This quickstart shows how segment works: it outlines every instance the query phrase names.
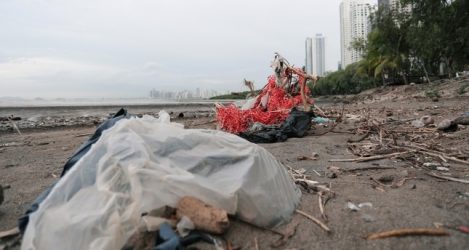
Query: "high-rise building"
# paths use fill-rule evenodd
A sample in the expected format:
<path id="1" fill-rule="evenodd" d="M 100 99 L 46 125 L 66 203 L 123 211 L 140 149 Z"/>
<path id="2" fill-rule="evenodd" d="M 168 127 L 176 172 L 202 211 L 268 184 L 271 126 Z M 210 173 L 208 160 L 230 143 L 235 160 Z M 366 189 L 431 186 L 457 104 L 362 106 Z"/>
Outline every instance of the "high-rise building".
<path id="1" fill-rule="evenodd" d="M 370 32 L 371 28 L 369 17 L 375 7 L 371 0 L 343 0 L 340 5 L 340 17 L 341 39 L 341 61 L 343 69 L 352 63 L 357 62 L 361 59 L 362 56 L 361 51 L 352 48 L 352 43 L 358 39 L 366 39 L 369 32 Z"/>
<path id="2" fill-rule="evenodd" d="M 319 76 L 324 76 L 325 70 L 325 37 L 321 34 L 317 34 L 314 38 L 307 37 L 305 43 L 305 65 L 306 73 Z"/>
<path id="3" fill-rule="evenodd" d="M 313 65 L 313 75 L 322 76 L 324 76 L 325 70 L 325 37 L 321 34 L 316 34 L 316 35 L 313 42 L 312 56 L 313 55 L 312 59 Z"/>
<path id="4" fill-rule="evenodd" d="M 305 69 L 306 73 L 311 75 L 313 72 L 313 42 L 312 38 L 308 37 L 305 41 Z"/>

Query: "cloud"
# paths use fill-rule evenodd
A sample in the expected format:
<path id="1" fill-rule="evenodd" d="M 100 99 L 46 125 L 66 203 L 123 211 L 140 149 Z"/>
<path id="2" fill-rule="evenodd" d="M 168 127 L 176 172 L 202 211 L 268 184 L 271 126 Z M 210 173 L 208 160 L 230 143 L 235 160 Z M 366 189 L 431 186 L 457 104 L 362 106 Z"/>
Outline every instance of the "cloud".
<path id="1" fill-rule="evenodd" d="M 178 0 L 14 0 L 0 0 L 0 95 L 57 96 L 73 97 L 80 96 L 146 96 L 148 91 L 153 88 L 169 90 L 208 88 L 219 90 L 241 90 L 243 77 L 254 81 L 262 87 L 271 71 L 269 66 L 274 52 L 279 52 L 293 63 L 301 67 L 304 62 L 304 39 L 320 32 L 326 36 L 326 69 L 335 69 L 339 58 L 339 0 L 293 0 L 288 2 L 273 0 L 248 1 L 244 0 L 231 1 L 207 0 L 190 1 Z"/>

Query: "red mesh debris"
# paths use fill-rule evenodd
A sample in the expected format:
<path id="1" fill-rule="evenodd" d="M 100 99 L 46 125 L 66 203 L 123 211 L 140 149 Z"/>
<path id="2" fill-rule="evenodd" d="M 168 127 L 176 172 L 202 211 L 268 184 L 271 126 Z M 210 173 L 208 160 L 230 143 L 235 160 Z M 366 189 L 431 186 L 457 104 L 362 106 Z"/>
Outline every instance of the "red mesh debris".
<path id="1" fill-rule="evenodd" d="M 274 75 L 268 77 L 268 83 L 257 97 L 254 107 L 248 110 L 242 110 L 233 104 L 226 106 L 218 105 L 216 109 L 216 118 L 219 125 L 225 131 L 238 134 L 247 130 L 252 123 L 259 122 L 268 125 L 281 123 L 287 118 L 292 108 L 302 103 L 301 95 L 292 96 L 288 95 L 284 89 L 276 86 L 276 79 Z M 260 103 L 261 100 L 265 95 L 269 96 L 265 110 Z M 304 78 L 299 80 L 300 84 L 304 84 Z M 309 94 L 309 89 L 305 86 L 305 92 Z M 307 101 L 312 104 L 312 99 Z"/>

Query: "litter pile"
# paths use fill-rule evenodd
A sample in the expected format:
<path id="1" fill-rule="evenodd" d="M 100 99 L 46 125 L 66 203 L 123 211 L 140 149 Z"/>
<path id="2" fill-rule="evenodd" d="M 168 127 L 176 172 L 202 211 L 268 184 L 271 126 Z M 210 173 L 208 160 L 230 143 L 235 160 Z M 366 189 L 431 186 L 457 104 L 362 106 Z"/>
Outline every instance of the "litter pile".
<path id="1" fill-rule="evenodd" d="M 217 103 L 216 112 L 216 118 L 220 128 L 228 132 L 238 134 L 246 132 L 251 132 L 260 126 L 281 125 L 289 116 L 292 109 L 302 104 L 305 112 L 308 112 L 314 101 L 307 97 L 310 91 L 306 84 L 307 79 L 315 81 L 315 77 L 308 75 L 301 69 L 292 67 L 286 59 L 276 53 L 272 66 L 276 74 L 268 77 L 268 82 L 261 91 L 259 95 L 248 100 L 244 106 L 238 107 L 233 104 L 226 106 Z"/>
<path id="2" fill-rule="evenodd" d="M 361 118 L 356 121 L 359 125 L 353 130 L 356 136 L 349 139 L 348 144 L 348 150 L 359 158 L 347 159 L 331 159 L 330 162 L 362 162 L 393 158 L 397 158 L 413 167 L 419 167 L 423 169 L 428 170 L 427 175 L 437 178 L 452 181 L 464 183 L 469 183 L 468 180 L 456 178 L 451 176 L 451 163 L 469 165 L 469 152 L 450 148 L 445 148 L 437 142 L 440 137 L 448 136 L 444 132 L 454 131 L 458 129 L 458 124 L 462 128 L 469 123 L 469 116 L 465 115 L 457 118 L 451 121 L 446 119 L 436 125 L 431 116 L 424 116 L 420 119 L 400 120 L 396 120 L 391 117 L 383 120 L 376 118 L 370 118 L 368 113 L 354 117 L 350 116 L 352 119 Z M 405 177 L 396 181 L 390 185 L 383 184 L 383 181 L 374 181 L 378 184 L 377 188 L 393 187 L 394 188 L 402 186 L 406 180 L 415 179 L 415 177 Z M 448 126 L 444 127 L 440 124 L 446 122 Z M 392 116 L 392 112 L 385 115 Z"/>
<path id="3" fill-rule="evenodd" d="M 160 112 L 158 119 L 146 115 L 142 118 L 132 117 L 122 110 L 113 118 L 105 122 L 65 165 L 63 174 L 56 184 L 41 195 L 22 220 L 22 229 L 26 227 L 21 249 L 120 249 L 134 239 L 132 235 L 142 233 L 152 235 L 159 229 L 159 241 L 154 244 L 182 244 L 198 239 L 214 243 L 214 239 L 198 232 L 190 233 L 186 231 L 202 231 L 216 234 L 223 233 L 229 225 L 228 213 L 248 223 L 262 227 L 274 227 L 289 221 L 299 202 L 301 193 L 290 176 L 286 168 L 266 150 L 235 135 L 219 131 L 209 130 L 184 129 L 180 124 L 171 123 L 166 112 Z M 177 227 L 179 234 L 174 233 L 172 225 Z M 273 189 L 277 195 L 271 195 Z"/>

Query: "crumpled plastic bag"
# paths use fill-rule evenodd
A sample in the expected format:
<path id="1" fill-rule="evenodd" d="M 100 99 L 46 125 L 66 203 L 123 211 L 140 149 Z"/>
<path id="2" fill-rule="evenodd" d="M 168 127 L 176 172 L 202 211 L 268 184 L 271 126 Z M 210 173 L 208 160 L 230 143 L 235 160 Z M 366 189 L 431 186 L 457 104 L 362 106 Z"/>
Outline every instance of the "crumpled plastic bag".
<path id="1" fill-rule="evenodd" d="M 36 212 L 32 213 L 22 243 L 22 249 L 120 249 L 131 235 L 138 229 L 142 213 L 168 205 L 173 206 L 184 196 L 193 196 L 213 206 L 225 209 L 228 213 L 237 215 L 240 219 L 259 226 L 273 227 L 288 221 L 299 203 L 300 193 L 285 168 L 266 150 L 235 135 L 219 131 L 207 130 L 184 129 L 180 124 L 170 123 L 168 113 L 162 112 L 159 119 L 150 117 L 122 119 L 111 128 L 104 131 L 101 137 L 67 174 L 60 179 Z"/>

